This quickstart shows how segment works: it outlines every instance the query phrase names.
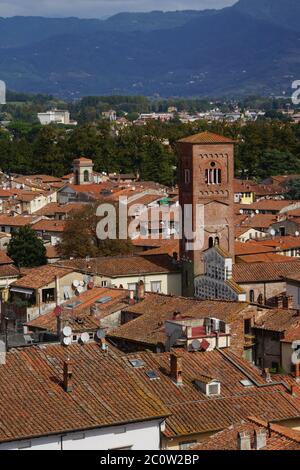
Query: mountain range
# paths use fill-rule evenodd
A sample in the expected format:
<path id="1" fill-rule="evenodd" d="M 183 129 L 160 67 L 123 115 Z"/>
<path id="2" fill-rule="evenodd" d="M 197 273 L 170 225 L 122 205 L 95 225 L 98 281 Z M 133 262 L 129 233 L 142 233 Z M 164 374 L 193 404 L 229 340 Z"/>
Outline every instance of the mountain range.
<path id="1" fill-rule="evenodd" d="M 136 13 L 120 13 L 105 20 L 69 18 L 56 19 L 37 17 L 22 17 L 0 18 L 0 79 L 6 80 L 8 88 L 20 91 L 50 93 L 67 98 L 74 98 L 86 95 L 121 94 L 135 94 L 153 96 L 227 96 L 251 94 L 274 94 L 291 93 L 291 82 L 300 78 L 300 0 L 239 0 L 234 6 L 218 10 Z"/>

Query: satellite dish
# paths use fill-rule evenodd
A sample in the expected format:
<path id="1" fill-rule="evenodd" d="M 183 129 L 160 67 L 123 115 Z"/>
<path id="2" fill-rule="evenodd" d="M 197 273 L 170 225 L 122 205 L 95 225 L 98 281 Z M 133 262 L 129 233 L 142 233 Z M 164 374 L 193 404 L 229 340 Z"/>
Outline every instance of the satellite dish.
<path id="1" fill-rule="evenodd" d="M 299 237 L 300 233 L 299 231 L 296 231 L 295 234 L 296 237 Z"/>
<path id="2" fill-rule="evenodd" d="M 76 280 L 73 281 L 73 286 L 76 288 L 80 286 L 80 281 Z"/>
<path id="3" fill-rule="evenodd" d="M 78 286 L 76 289 L 76 294 L 79 295 L 84 292 L 84 288 L 82 286 Z"/>
<path id="4" fill-rule="evenodd" d="M 66 337 L 70 337 L 72 335 L 72 331 L 71 327 L 67 326 L 66 325 L 63 329 L 63 335 Z"/>
<path id="5" fill-rule="evenodd" d="M 100 340 L 104 338 L 105 338 L 106 334 L 105 330 L 103 329 L 98 329 L 96 335 L 99 340 Z"/>
<path id="6" fill-rule="evenodd" d="M 84 287 L 85 283 L 84 281 L 80 281 L 80 286 L 83 287 Z"/>
<path id="7" fill-rule="evenodd" d="M 65 346 L 69 346 L 72 342 L 72 341 L 71 337 L 66 337 L 63 339 L 63 343 Z"/>
<path id="8" fill-rule="evenodd" d="M 88 342 L 89 342 L 89 334 L 85 332 L 86 333 L 82 333 L 80 338 L 82 343 L 84 343 L 84 344 Z"/>
<path id="9" fill-rule="evenodd" d="M 93 282 L 89 282 L 87 286 L 88 289 L 91 290 L 94 288 L 94 283 Z"/>
<path id="10" fill-rule="evenodd" d="M 273 228 L 269 230 L 271 231 L 269 232 L 271 236 L 275 236 L 276 234 L 275 228 L 274 230 Z"/>
<path id="11" fill-rule="evenodd" d="M 194 351 L 199 351 L 201 348 L 201 344 L 199 340 L 196 339 L 192 341 L 192 347 Z"/>

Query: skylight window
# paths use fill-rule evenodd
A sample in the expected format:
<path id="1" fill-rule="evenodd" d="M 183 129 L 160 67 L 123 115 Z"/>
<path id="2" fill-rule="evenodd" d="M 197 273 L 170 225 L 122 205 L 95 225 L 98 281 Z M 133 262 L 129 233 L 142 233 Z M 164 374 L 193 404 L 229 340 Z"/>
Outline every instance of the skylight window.
<path id="1" fill-rule="evenodd" d="M 107 303 L 112 300 L 112 297 L 103 297 L 99 299 L 95 302 L 99 304 L 103 304 Z"/>
<path id="2" fill-rule="evenodd" d="M 253 382 L 252 382 L 248 379 L 244 379 L 239 382 L 245 387 L 252 387 L 254 385 Z"/>
<path id="3" fill-rule="evenodd" d="M 158 374 L 154 371 L 149 371 L 147 372 L 146 373 L 147 377 L 151 380 L 155 380 L 159 379 L 159 378 Z"/>
<path id="4" fill-rule="evenodd" d="M 131 359 L 130 361 L 129 359 L 129 363 L 133 366 L 132 367 L 136 368 L 140 368 L 144 366 L 145 364 L 142 360 L 138 359 Z"/>
<path id="5" fill-rule="evenodd" d="M 75 308 L 81 304 L 83 302 L 79 301 L 76 301 L 72 303 L 66 305 L 66 308 L 71 309 Z"/>

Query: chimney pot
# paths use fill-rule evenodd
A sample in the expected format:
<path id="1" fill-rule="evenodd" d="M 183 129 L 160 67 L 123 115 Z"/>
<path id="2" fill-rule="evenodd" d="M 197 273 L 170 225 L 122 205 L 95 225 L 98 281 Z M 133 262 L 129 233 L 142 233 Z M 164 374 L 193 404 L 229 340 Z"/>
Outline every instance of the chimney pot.
<path id="1" fill-rule="evenodd" d="M 68 393 L 72 392 L 73 388 L 73 361 L 72 361 L 69 359 L 68 359 L 64 362 L 63 373 L 63 382 L 64 390 Z"/>

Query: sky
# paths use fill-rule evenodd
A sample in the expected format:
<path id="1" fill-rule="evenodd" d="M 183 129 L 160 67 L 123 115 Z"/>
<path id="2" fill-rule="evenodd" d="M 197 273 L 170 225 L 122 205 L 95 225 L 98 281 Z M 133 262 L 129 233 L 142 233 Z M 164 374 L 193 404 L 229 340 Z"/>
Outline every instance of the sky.
<path id="1" fill-rule="evenodd" d="M 163 10 L 165 11 L 191 9 L 200 10 L 208 8 L 220 8 L 234 4 L 238 0 L 140 0 L 0 0 L 0 16 L 3 17 L 18 15 L 27 16 L 48 16 L 52 17 L 75 16 L 85 18 L 100 18 L 120 12 L 129 11 L 140 11 Z"/>

